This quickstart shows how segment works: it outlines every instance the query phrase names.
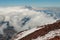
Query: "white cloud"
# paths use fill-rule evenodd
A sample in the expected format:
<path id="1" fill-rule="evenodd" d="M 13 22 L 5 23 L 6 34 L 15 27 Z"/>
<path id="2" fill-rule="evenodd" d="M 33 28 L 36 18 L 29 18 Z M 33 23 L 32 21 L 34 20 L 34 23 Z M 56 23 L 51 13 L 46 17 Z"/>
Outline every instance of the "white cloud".
<path id="1" fill-rule="evenodd" d="M 4 34 L 3 29 L 7 28 L 6 22 L 5 25 L 4 23 L 1 27 L 0 25 L 0 34 Z"/>
<path id="2" fill-rule="evenodd" d="M 37 12 L 33 10 L 30 10 L 26 8 L 20 7 L 4 7 L 0 8 L 0 15 L 6 16 L 5 17 L 5 21 L 9 21 L 11 26 L 12 24 L 14 27 L 18 32 L 29 28 L 29 27 L 32 28 L 34 27 L 43 25 L 48 24 L 55 22 L 55 19 L 52 17 L 48 15 L 43 12 Z M 22 22 L 21 20 L 25 17 L 30 17 L 31 19 L 27 22 L 26 23 L 23 27 L 21 27 L 22 25 L 21 26 Z"/>

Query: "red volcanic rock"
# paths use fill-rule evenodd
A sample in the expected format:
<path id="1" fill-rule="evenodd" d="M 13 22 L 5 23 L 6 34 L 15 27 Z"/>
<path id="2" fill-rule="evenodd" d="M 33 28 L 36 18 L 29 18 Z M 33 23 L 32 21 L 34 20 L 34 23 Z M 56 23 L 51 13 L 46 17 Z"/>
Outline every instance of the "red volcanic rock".
<path id="1" fill-rule="evenodd" d="M 51 40 L 60 40 L 60 36 L 55 36 L 54 38 L 48 39 Z"/>
<path id="2" fill-rule="evenodd" d="M 17 34 L 13 39 L 13 40 L 17 39 L 18 40 L 30 40 L 35 39 L 40 36 L 40 37 L 45 35 L 51 31 L 53 31 L 59 29 L 60 29 L 60 20 L 58 20 L 58 21 L 52 24 L 45 25 L 35 28 L 37 29 L 39 30 L 37 30 L 21 38 L 18 38 L 22 36 L 18 36 L 16 39 Z M 50 40 L 60 40 L 60 37 L 57 36 L 52 39 L 48 39 Z M 42 27 L 44 28 L 39 29 L 37 28 L 39 28 Z M 57 39 L 55 39 L 55 38 L 56 38 Z"/>

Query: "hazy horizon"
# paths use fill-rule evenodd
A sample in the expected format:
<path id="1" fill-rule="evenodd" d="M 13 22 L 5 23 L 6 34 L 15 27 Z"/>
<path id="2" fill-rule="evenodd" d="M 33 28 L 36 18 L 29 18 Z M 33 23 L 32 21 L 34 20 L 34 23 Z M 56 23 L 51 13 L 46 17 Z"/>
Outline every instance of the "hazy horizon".
<path id="1" fill-rule="evenodd" d="M 40 7 L 60 7 L 60 0 L 0 0 L 0 7 L 13 6 L 23 6 L 27 5 L 27 6 Z"/>

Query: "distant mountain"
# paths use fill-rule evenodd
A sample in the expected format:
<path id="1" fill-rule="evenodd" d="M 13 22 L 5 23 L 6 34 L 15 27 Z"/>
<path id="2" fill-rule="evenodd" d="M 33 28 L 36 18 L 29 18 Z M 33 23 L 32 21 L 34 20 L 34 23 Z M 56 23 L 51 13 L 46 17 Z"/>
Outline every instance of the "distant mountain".
<path id="1" fill-rule="evenodd" d="M 17 33 L 13 38 L 12 36 L 12 40 L 55 40 L 53 39 L 58 40 L 60 40 L 60 20 L 56 21 L 56 22 L 52 24 L 42 25 L 44 26 L 39 26 L 35 28 L 21 32 Z"/>
<path id="2" fill-rule="evenodd" d="M 34 9 L 30 6 L 24 6 L 24 8 L 26 8 L 30 10 Z"/>

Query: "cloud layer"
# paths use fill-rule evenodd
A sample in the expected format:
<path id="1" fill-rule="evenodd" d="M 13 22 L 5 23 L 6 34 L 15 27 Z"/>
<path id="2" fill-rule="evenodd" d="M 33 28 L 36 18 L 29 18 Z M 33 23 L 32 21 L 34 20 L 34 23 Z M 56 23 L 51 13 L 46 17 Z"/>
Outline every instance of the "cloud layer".
<path id="1" fill-rule="evenodd" d="M 9 21 L 9 25 L 14 26 L 15 30 L 19 32 L 23 30 L 29 29 L 32 28 L 43 25 L 48 24 L 50 24 L 56 21 L 53 16 L 52 18 L 51 16 L 46 14 L 47 13 L 41 12 L 40 12 L 30 9 L 23 7 L 0 7 L 0 23 L 3 19 L 3 21 Z M 3 29 L 7 27 L 5 26 L 0 26 L 0 32 L 4 33 L 3 32 Z"/>

